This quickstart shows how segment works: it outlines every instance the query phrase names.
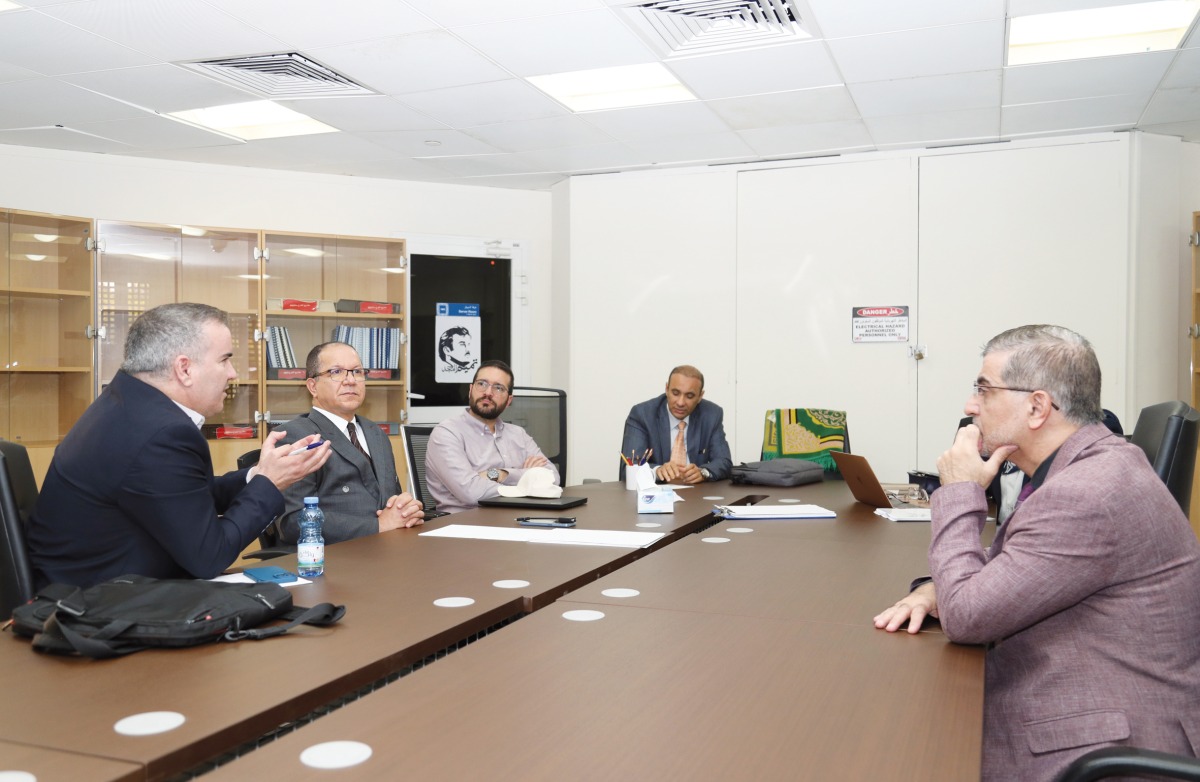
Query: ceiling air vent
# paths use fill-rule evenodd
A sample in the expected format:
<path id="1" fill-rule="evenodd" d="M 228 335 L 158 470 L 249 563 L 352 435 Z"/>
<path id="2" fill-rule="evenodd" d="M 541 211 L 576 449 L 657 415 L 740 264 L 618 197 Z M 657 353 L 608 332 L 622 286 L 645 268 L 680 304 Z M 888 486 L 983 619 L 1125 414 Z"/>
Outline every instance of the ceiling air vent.
<path id="1" fill-rule="evenodd" d="M 297 53 L 276 53 L 271 54 L 186 63 L 181 63 L 185 67 L 228 84 L 251 91 L 266 98 L 285 100 L 312 98 L 370 95 L 376 94 L 332 70 Z"/>
<path id="2" fill-rule="evenodd" d="M 624 6 L 631 22 L 666 57 L 705 54 L 793 42 L 810 38 L 812 34 L 803 28 L 804 21 L 794 0 L 655 0 Z"/>

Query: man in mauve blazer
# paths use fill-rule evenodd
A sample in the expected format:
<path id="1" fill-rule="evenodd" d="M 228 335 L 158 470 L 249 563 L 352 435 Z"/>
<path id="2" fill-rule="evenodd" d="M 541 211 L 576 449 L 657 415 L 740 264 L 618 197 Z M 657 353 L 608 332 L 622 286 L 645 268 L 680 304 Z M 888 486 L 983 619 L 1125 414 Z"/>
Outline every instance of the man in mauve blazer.
<path id="1" fill-rule="evenodd" d="M 983 366 L 965 410 L 975 423 L 960 430 L 952 447 L 937 461 L 943 486 L 932 497 L 932 539 L 928 555 L 933 580 L 875 618 L 876 626 L 894 631 L 907 620 L 914 633 L 927 613 L 940 618 L 943 631 L 953 642 L 987 644 L 982 774 L 983 780 L 1054 780 L 1073 759 L 1101 746 L 1128 745 L 1195 757 L 1200 749 L 1200 548 L 1181 510 L 1140 449 L 1111 433 L 1101 421 L 1099 365 L 1089 343 L 1074 332 L 1055 326 L 1026 326 L 997 335 L 985 348 Z M 979 545 L 988 510 L 984 490 L 1006 458 L 1032 477 L 1029 487 L 988 550 Z"/>
<path id="2" fill-rule="evenodd" d="M 648 463 L 655 467 L 656 478 L 661 482 L 694 484 L 710 480 L 721 480 L 730 477 L 732 464 L 730 451 L 723 428 L 723 412 L 720 406 L 703 399 L 704 376 L 695 367 L 684 365 L 673 369 L 669 376 L 664 395 L 633 406 L 626 420 L 621 450 L 622 456 L 640 459 L 648 451 L 653 450 Z M 686 464 L 671 464 L 672 448 L 677 435 L 677 426 L 682 419 L 688 421 L 684 431 L 687 457 Z M 626 462 L 622 460 L 619 476 L 624 481 Z"/>
<path id="3" fill-rule="evenodd" d="M 237 375 L 232 363 L 232 340 L 226 313 L 206 305 L 183 303 L 158 306 L 142 314 L 129 329 L 122 368 L 57 447 L 29 523 L 28 544 L 37 589 L 52 581 L 85 587 L 129 573 L 161 578 L 211 578 L 226 570 L 284 507 L 281 490 L 322 465 L 330 452 L 325 445 L 292 457 L 294 446 L 276 447 L 280 434 L 267 437 L 257 467 L 214 477 L 209 445 L 199 429 L 206 417 L 221 414 L 227 384 Z"/>
<path id="4" fill-rule="evenodd" d="M 286 423 L 278 430 L 286 433 L 282 443 L 292 443 L 316 433 L 329 442 L 332 452 L 328 461 L 319 469 L 296 482 L 284 492 L 286 508 L 276 523 L 279 540 L 294 545 L 300 536 L 297 517 L 306 496 L 317 496 L 325 519 L 322 536 L 328 544 L 402 527 L 411 527 L 423 523 L 423 507 L 401 488 L 390 443 L 377 424 L 355 413 L 365 400 L 366 386 L 365 375 L 357 351 L 347 343 L 330 342 L 313 347 L 307 359 L 307 387 L 313 398 L 313 410 Z M 369 458 L 351 443 L 348 426 L 356 426 L 356 436 L 370 454 Z"/>

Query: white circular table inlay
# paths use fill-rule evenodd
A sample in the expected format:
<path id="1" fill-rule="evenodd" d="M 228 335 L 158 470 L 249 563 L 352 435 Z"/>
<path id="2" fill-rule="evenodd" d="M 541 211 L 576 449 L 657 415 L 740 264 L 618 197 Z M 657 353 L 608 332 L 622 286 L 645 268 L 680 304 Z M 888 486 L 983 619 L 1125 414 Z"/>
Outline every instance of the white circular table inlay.
<path id="1" fill-rule="evenodd" d="M 493 582 L 492 586 L 503 589 L 511 589 L 522 588 L 530 586 L 530 582 L 525 580 L 515 579 L 509 579 L 507 580 L 500 580 Z"/>
<path id="2" fill-rule="evenodd" d="M 731 533 L 750 533 L 754 531 L 752 528 L 742 527 L 730 527 L 725 530 L 726 532 Z"/>
<path id="3" fill-rule="evenodd" d="M 604 611 L 590 610 L 579 609 L 567 611 L 562 614 L 563 618 L 567 619 L 571 621 L 584 622 L 596 621 L 605 617 Z"/>
<path id="4" fill-rule="evenodd" d="M 635 526 L 642 528 L 657 528 L 662 526 L 662 524 L 657 522 L 638 522 Z"/>
<path id="5" fill-rule="evenodd" d="M 619 598 L 626 598 L 636 596 L 640 594 L 639 590 L 628 588 L 611 588 L 603 590 L 601 594 L 608 597 Z"/>
<path id="6" fill-rule="evenodd" d="M 724 496 L 716 495 L 712 496 L 705 496 L 701 499 L 713 501 L 720 500 L 724 499 Z"/>
<path id="7" fill-rule="evenodd" d="M 31 773 L 23 771 L 8 770 L 6 771 L 0 771 L 0 782 L 37 782 L 37 777 Z"/>
<path id="8" fill-rule="evenodd" d="M 722 537 L 706 537 L 701 539 L 702 542 L 711 543 L 725 543 L 730 542 L 730 538 Z"/>
<path id="9" fill-rule="evenodd" d="M 474 603 L 474 599 L 467 597 L 444 597 L 433 601 L 434 605 L 441 607 L 461 607 L 468 606 Z"/>
<path id="10" fill-rule="evenodd" d="M 114 726 L 114 730 L 122 735 L 135 736 L 153 735 L 170 731 L 184 724 L 186 718 L 181 713 L 170 711 L 160 711 L 132 715 L 119 720 Z"/>
<path id="11" fill-rule="evenodd" d="M 783 504 L 797 504 L 802 502 L 802 500 L 795 498 L 783 498 L 778 501 Z"/>
<path id="12" fill-rule="evenodd" d="M 359 764 L 371 757 L 372 749 L 369 745 L 356 741 L 330 741 L 308 747 L 300 754 L 300 761 L 307 766 L 320 769 L 336 769 L 345 768 Z"/>

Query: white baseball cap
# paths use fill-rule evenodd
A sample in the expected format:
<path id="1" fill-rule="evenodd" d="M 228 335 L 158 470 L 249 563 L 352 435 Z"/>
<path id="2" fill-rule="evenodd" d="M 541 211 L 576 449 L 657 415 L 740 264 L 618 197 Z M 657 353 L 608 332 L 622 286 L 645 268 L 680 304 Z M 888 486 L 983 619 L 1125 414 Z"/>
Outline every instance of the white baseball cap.
<path id="1" fill-rule="evenodd" d="M 555 477 L 553 472 L 545 467 L 536 467 L 527 469 L 515 486 L 498 486 L 500 496 L 517 497 L 557 498 L 562 495 L 562 487 L 555 484 Z"/>

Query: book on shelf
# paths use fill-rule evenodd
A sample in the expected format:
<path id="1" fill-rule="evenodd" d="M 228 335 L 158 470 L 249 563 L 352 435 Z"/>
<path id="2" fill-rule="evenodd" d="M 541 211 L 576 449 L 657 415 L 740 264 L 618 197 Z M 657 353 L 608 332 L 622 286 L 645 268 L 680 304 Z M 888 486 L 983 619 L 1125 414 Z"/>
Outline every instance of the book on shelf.
<path id="1" fill-rule="evenodd" d="M 297 365 L 289 331 L 287 327 L 275 326 L 268 326 L 266 330 L 267 342 L 267 350 L 268 370 L 275 369 L 295 368 Z"/>
<path id="2" fill-rule="evenodd" d="M 340 299 L 335 302 L 335 307 L 338 312 L 357 313 L 368 313 L 389 315 L 402 313 L 402 306 L 398 303 L 344 299 Z"/>
<path id="3" fill-rule="evenodd" d="M 332 339 L 349 344 L 356 349 L 364 366 L 369 370 L 368 375 L 371 379 L 397 379 L 400 371 L 400 347 L 404 340 L 403 331 L 398 328 L 377 328 L 346 326 L 340 325 L 333 328 Z M 388 378 L 381 377 L 370 373 L 375 370 L 390 370 Z"/>

